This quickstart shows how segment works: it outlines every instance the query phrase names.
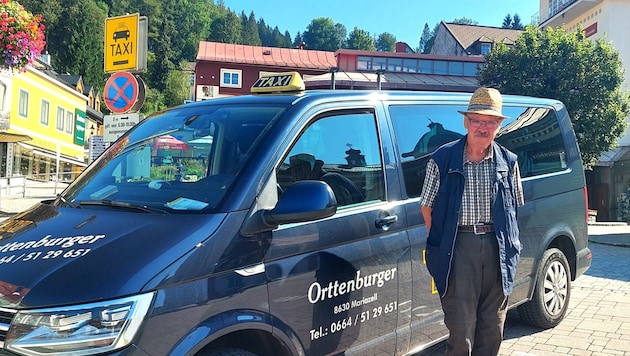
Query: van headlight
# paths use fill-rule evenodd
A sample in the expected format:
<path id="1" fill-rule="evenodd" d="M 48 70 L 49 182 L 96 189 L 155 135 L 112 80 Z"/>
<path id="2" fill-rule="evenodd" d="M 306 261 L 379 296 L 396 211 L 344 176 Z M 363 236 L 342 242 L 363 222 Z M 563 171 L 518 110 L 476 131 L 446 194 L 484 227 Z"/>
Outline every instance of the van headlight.
<path id="1" fill-rule="evenodd" d="M 18 311 L 13 319 L 6 338 L 5 347 L 9 350 L 24 355 L 88 355 L 116 350 L 130 344 L 140 327 L 152 302 L 154 293 L 140 295 L 114 300 L 73 306 L 32 310 Z"/>

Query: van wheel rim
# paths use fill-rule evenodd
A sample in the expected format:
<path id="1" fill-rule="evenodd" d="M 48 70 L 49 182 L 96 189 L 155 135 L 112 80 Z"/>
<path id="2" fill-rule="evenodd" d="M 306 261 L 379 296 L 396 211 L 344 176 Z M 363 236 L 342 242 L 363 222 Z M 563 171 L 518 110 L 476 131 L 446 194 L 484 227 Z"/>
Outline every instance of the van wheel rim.
<path id="1" fill-rule="evenodd" d="M 568 288 L 568 277 L 567 272 L 563 265 L 557 261 L 553 261 L 547 270 L 544 282 L 543 298 L 546 310 L 549 314 L 553 316 L 561 314 L 567 302 Z"/>

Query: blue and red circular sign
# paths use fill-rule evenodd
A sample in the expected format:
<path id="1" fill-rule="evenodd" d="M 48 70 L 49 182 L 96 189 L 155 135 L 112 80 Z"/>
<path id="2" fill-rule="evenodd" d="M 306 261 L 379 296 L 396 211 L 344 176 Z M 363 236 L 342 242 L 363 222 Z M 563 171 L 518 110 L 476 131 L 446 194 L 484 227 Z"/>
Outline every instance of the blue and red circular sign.
<path id="1" fill-rule="evenodd" d="M 113 114 L 123 114 L 128 112 L 136 107 L 140 96 L 144 94 L 143 82 L 130 73 L 126 72 L 118 72 L 111 75 L 107 81 L 104 88 L 104 97 L 106 105 Z"/>

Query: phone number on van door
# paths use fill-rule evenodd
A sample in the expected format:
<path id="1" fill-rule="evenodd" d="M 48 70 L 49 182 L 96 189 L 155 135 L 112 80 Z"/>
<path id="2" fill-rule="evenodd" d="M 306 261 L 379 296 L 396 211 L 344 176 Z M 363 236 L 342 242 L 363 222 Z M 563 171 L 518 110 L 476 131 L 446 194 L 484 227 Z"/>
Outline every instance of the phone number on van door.
<path id="1" fill-rule="evenodd" d="M 321 326 L 319 328 L 311 329 L 310 334 L 311 341 L 327 336 L 329 333 L 332 334 L 342 331 L 349 327 L 354 326 L 393 312 L 397 311 L 397 301 L 393 301 L 383 305 L 376 306 L 369 310 L 364 311 L 348 317 L 334 321 L 327 327 Z"/>

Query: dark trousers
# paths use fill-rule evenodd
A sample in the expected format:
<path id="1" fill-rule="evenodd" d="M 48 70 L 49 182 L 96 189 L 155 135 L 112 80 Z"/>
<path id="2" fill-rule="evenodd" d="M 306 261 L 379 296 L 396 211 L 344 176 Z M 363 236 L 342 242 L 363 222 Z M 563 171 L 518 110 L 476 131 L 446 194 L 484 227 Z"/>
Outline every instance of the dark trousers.
<path id="1" fill-rule="evenodd" d="M 456 243 L 453 263 L 445 296 L 441 299 L 442 307 L 445 315 L 444 320 L 450 334 L 447 343 L 446 355 L 468 355 L 489 356 L 498 354 L 503 335 L 503 331 L 507 308 L 507 298 L 504 294 L 502 288 L 497 239 L 493 232 L 482 235 L 476 235 L 472 233 L 458 233 Z"/>

